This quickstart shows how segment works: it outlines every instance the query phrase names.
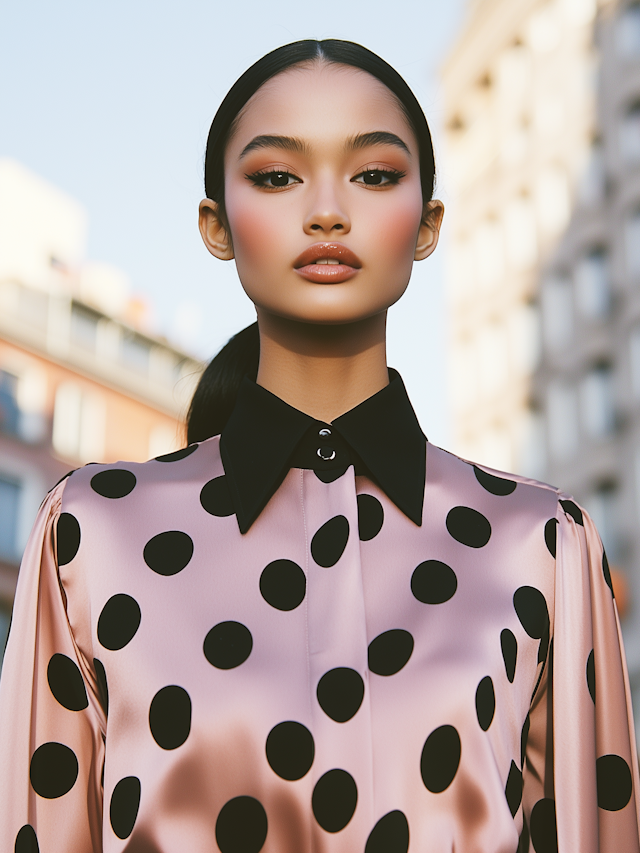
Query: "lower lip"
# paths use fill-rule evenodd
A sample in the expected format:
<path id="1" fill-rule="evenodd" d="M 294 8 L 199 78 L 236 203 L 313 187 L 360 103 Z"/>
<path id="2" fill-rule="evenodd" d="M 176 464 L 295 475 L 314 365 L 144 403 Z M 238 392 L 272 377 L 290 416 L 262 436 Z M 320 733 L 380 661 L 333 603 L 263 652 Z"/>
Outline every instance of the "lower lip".
<path id="1" fill-rule="evenodd" d="M 340 283 L 348 280 L 358 273 L 360 269 L 344 264 L 309 264 L 296 269 L 296 272 L 306 279 L 313 282 L 327 284 Z"/>

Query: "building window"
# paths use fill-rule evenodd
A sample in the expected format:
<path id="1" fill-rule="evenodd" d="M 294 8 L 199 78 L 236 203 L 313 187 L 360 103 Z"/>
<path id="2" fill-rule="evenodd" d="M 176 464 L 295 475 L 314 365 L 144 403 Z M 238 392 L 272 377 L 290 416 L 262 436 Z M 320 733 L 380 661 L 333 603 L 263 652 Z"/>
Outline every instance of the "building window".
<path id="1" fill-rule="evenodd" d="M 634 3 L 626 8 L 620 17 L 617 24 L 617 44 L 620 55 L 626 58 L 640 57 L 640 4 Z"/>
<path id="2" fill-rule="evenodd" d="M 605 483 L 599 487 L 589 496 L 585 502 L 586 507 L 594 522 L 602 540 L 606 552 L 610 561 L 618 561 L 620 554 L 620 533 L 618 525 L 619 508 L 618 503 L 619 494 L 617 486 L 613 483 Z"/>
<path id="3" fill-rule="evenodd" d="M 2 667 L 2 662 L 8 636 L 11 617 L 11 608 L 6 602 L 0 602 L 0 672 Z"/>
<path id="4" fill-rule="evenodd" d="M 625 247 L 628 273 L 634 276 L 640 276 L 640 210 L 635 210 L 627 219 L 625 229 Z"/>
<path id="5" fill-rule="evenodd" d="M 640 325 L 636 325 L 631 331 L 629 341 L 630 368 L 631 382 L 634 398 L 640 401 Z"/>
<path id="6" fill-rule="evenodd" d="M 547 395 L 547 421 L 549 446 L 552 456 L 562 462 L 574 455 L 578 447 L 578 412 L 577 395 L 574 387 L 567 382 L 556 380 L 549 384 Z"/>
<path id="7" fill-rule="evenodd" d="M 55 451 L 60 455 L 68 459 L 86 462 L 91 461 L 100 461 L 104 458 L 105 444 L 106 408 L 102 397 L 87 391 L 73 383 L 63 383 L 58 387 L 55 399 L 52 440 Z"/>
<path id="8" fill-rule="evenodd" d="M 622 156 L 627 163 L 636 163 L 640 162 L 640 102 L 636 102 L 628 109 L 623 118 L 620 125 L 620 144 Z"/>
<path id="9" fill-rule="evenodd" d="M 74 303 L 72 307 L 71 318 L 71 338 L 72 342 L 90 351 L 94 351 L 96 346 L 98 324 L 100 315 L 83 306 Z"/>
<path id="10" fill-rule="evenodd" d="M 17 531 L 20 493 L 20 482 L 0 473 L 0 559 L 14 561 L 18 559 Z"/>
<path id="11" fill-rule="evenodd" d="M 607 253 L 600 248 L 589 252 L 578 263 L 575 269 L 575 279 L 577 302 L 581 314 L 588 319 L 596 319 L 604 317 L 608 312 L 610 304 L 609 268 Z"/>
<path id="12" fill-rule="evenodd" d="M 603 198 L 605 189 L 606 176 L 603 149 L 600 142 L 593 142 L 591 148 L 585 169 L 580 179 L 578 191 L 581 202 L 586 205 L 590 205 L 595 204 Z"/>
<path id="13" fill-rule="evenodd" d="M 615 422 L 614 395 L 613 390 L 613 374 L 611 368 L 607 366 L 600 366 L 591 370 L 583 379 L 581 385 L 581 407 L 582 421 L 586 434 L 593 438 L 602 438 L 609 434 L 613 429 Z"/>
<path id="14" fill-rule="evenodd" d="M 143 338 L 132 333 L 124 333 L 121 339 L 121 347 L 120 351 L 122 364 L 142 374 L 147 374 L 149 369 L 150 349 L 149 343 Z"/>
<path id="15" fill-rule="evenodd" d="M 17 435 L 19 427 L 19 409 L 17 400 L 18 390 L 18 377 L 4 370 L 0 370 L 0 431 L 13 435 Z"/>
<path id="16" fill-rule="evenodd" d="M 558 351 L 567 347 L 571 342 L 573 335 L 573 298 L 571 281 L 565 276 L 554 276 L 546 280 L 542 290 L 542 328 L 545 345 L 551 351 Z"/>

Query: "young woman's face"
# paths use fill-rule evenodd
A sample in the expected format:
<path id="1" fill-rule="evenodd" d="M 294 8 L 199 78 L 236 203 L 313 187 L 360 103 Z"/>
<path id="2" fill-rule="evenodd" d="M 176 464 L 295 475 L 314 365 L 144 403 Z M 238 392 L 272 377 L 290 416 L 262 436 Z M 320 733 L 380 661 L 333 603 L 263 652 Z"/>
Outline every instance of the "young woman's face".
<path id="1" fill-rule="evenodd" d="M 234 256 L 243 287 L 258 309 L 297 321 L 325 324 L 351 323 L 378 314 L 397 301 L 407 287 L 414 259 L 425 257 L 435 248 L 441 210 L 424 225 L 418 149 L 414 133 L 392 93 L 372 75 L 348 67 L 316 63 L 282 73 L 263 86 L 245 107 L 227 149 L 225 159 L 225 205 L 231 244 L 225 251 Z M 210 212 L 213 203 L 205 201 L 201 221 L 204 239 L 213 254 L 225 255 L 214 248 L 225 245 L 218 224 Z"/>

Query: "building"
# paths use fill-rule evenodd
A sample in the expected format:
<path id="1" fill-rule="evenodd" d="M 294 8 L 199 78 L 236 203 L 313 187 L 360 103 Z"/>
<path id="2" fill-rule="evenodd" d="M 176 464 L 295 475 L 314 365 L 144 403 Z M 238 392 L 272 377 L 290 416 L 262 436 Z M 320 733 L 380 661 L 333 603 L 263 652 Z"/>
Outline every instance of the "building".
<path id="1" fill-rule="evenodd" d="M 129 298 L 125 276 L 115 269 L 83 261 L 86 215 L 79 205 L 14 161 L 0 159 L 0 649 L 4 644 L 20 558 L 40 502 L 48 490 L 71 469 L 88 462 L 111 462 L 123 459 L 142 461 L 179 447 L 183 440 L 182 421 L 202 365 L 164 340 L 144 331 L 140 301 Z"/>
<path id="2" fill-rule="evenodd" d="M 531 403 L 531 379 L 539 358 L 539 326 L 538 295 L 540 271 L 568 223 L 573 197 L 589 156 L 594 124 L 593 74 L 597 66 L 593 40 L 596 0 L 472 0 L 464 27 L 442 70 L 445 100 L 445 150 L 441 172 L 452 199 L 449 208 L 448 284 L 450 319 L 450 375 L 453 447 L 461 455 L 498 468 L 541 476 L 545 469 L 541 414 Z"/>
<path id="3" fill-rule="evenodd" d="M 632 686 L 640 704 L 640 350 L 640 4 L 620 1 L 603 8 L 596 19 L 593 36 L 598 55 L 598 72 L 594 80 L 595 111 L 590 154 L 581 194 L 575 198 L 568 227 L 541 272 L 541 291 L 543 350 L 534 385 L 534 396 L 545 415 L 546 478 L 565 487 L 587 506 L 598 526 L 610 559 L 625 570 L 632 606 L 624 624 Z"/>
<path id="4" fill-rule="evenodd" d="M 469 8 L 466 26 L 444 69 L 446 100 L 446 180 L 453 188 L 449 278 L 451 325 L 451 389 L 456 452 L 496 467 L 515 470 L 561 486 L 587 507 L 596 522 L 611 561 L 617 566 L 614 582 L 621 612 L 633 693 L 640 709 L 640 446 L 640 3 L 623 0 L 476 0 Z"/>

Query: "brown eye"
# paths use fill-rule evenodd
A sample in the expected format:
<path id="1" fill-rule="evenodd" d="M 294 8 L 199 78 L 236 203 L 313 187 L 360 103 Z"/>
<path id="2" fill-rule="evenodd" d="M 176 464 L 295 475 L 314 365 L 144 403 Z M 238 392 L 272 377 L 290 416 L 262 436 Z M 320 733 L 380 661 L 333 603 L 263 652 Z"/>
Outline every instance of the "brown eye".
<path id="1" fill-rule="evenodd" d="M 280 187 L 283 186 L 287 186 L 289 178 L 290 177 L 288 173 L 281 172 L 277 172 L 271 174 L 271 182 L 272 186 L 276 186 Z"/>
<path id="2" fill-rule="evenodd" d="M 382 183 L 383 174 L 379 171 L 369 171 L 362 174 L 363 182 L 368 185 L 378 185 Z"/>

